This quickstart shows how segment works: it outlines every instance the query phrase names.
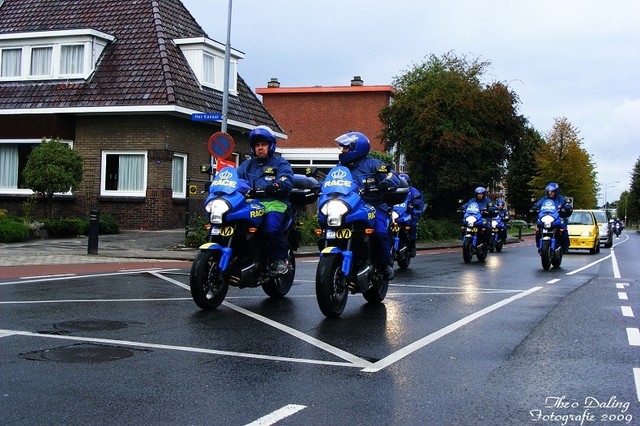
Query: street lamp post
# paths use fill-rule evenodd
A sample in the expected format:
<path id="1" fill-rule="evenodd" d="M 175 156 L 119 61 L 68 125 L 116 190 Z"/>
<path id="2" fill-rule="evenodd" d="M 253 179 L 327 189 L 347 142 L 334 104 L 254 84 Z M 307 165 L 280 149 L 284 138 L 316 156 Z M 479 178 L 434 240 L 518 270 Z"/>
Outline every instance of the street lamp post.
<path id="1" fill-rule="evenodd" d="M 606 183 L 603 188 L 603 207 L 606 211 L 607 209 L 607 188 L 610 186 L 612 186 L 618 183 L 620 183 L 620 181 L 611 181 L 613 182 Z"/>

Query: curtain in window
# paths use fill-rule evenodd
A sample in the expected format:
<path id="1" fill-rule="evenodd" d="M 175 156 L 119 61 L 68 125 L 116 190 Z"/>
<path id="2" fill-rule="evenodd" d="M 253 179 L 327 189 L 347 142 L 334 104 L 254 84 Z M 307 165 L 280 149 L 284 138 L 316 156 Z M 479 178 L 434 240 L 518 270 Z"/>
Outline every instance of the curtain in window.
<path id="1" fill-rule="evenodd" d="M 0 76 L 5 77 L 20 76 L 21 72 L 21 57 L 22 49 L 2 49 L 2 55 L 1 59 L 2 65 L 0 73 Z"/>
<path id="2" fill-rule="evenodd" d="M 140 191 L 144 190 L 143 186 L 144 182 L 144 156 L 140 155 L 124 155 L 119 155 L 118 180 L 118 191 Z"/>
<path id="3" fill-rule="evenodd" d="M 18 184 L 18 149 L 16 145 L 0 145 L 0 188 L 9 189 L 16 189 Z"/>
<path id="4" fill-rule="evenodd" d="M 185 183 L 183 178 L 184 176 L 184 157 L 174 156 L 172 163 L 172 191 L 175 193 L 184 193 L 184 185 Z"/>
<path id="5" fill-rule="evenodd" d="M 215 84 L 215 60 L 213 56 L 208 54 L 204 54 L 203 61 L 204 61 L 203 68 L 204 75 L 203 76 L 203 82 L 210 84 Z"/>
<path id="6" fill-rule="evenodd" d="M 51 68 L 52 60 L 52 47 L 47 47 L 45 48 L 33 48 L 32 51 L 31 64 L 30 75 L 35 76 L 43 76 L 52 74 Z"/>
<path id="7" fill-rule="evenodd" d="M 61 46 L 61 51 L 60 74 L 83 74 L 84 56 L 84 45 L 73 45 L 69 46 Z"/>

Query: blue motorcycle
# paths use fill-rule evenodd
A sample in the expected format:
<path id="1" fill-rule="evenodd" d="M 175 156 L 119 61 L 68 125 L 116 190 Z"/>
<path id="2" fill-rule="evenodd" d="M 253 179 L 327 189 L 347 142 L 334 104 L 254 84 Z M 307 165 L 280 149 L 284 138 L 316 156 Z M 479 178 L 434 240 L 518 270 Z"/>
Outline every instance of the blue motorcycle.
<path id="1" fill-rule="evenodd" d="M 399 268 L 405 269 L 409 267 L 412 257 L 409 247 L 409 234 L 411 227 L 411 215 L 408 210 L 408 206 L 406 201 L 402 203 L 393 205 L 391 212 L 391 218 L 389 230 L 391 241 L 391 256 L 393 261 L 398 263 Z"/>
<path id="2" fill-rule="evenodd" d="M 293 283 L 295 274 L 295 260 L 294 251 L 298 248 L 301 236 L 296 226 L 299 213 L 308 204 L 315 202 L 318 196 L 318 184 L 315 179 L 301 175 L 294 175 L 294 187 L 289 196 L 292 206 L 285 232 L 288 249 L 289 272 L 281 276 L 271 269 L 272 261 L 267 241 L 259 231 L 264 213 L 264 207 L 259 200 L 252 198 L 260 195 L 264 191 L 251 189 L 245 180 L 239 179 L 235 167 L 225 167 L 216 174 L 209 187 L 209 194 L 205 201 L 205 209 L 209 217 L 207 242 L 199 247 L 200 251 L 195 258 L 190 271 L 190 287 L 193 300 L 203 310 L 214 310 L 221 304 L 226 296 L 229 286 L 235 286 L 240 288 L 261 286 L 267 295 L 274 298 L 284 297 L 289 291 Z"/>
<path id="3" fill-rule="evenodd" d="M 506 236 L 507 223 L 510 219 L 509 215 L 507 215 L 503 218 L 499 214 L 491 219 L 492 233 L 491 241 L 489 251 L 493 253 L 494 251 L 498 253 L 501 252 L 503 247 L 506 243 L 505 234 Z"/>
<path id="4" fill-rule="evenodd" d="M 462 247 L 463 259 L 465 263 L 470 263 L 474 254 L 480 262 L 485 261 L 489 252 L 491 241 L 487 238 L 482 225 L 496 212 L 485 209 L 481 209 L 478 203 L 474 202 L 470 202 L 466 207 L 463 216 L 463 228 Z"/>
<path id="5" fill-rule="evenodd" d="M 320 309 L 325 316 L 335 318 L 341 315 L 346 305 L 348 294 L 361 293 L 368 302 L 380 303 L 386 297 L 388 282 L 385 272 L 386 265 L 379 263 L 375 257 L 370 237 L 374 231 L 375 208 L 361 199 L 361 193 L 348 168 L 341 166 L 337 166 L 330 170 L 326 178 L 321 185 L 321 193 L 318 203 L 319 208 L 318 219 L 320 227 L 318 231 L 320 255 L 316 275 L 316 297 Z M 397 195 L 402 199 L 393 201 L 400 202 L 407 196 L 401 192 Z"/>
<path id="6" fill-rule="evenodd" d="M 567 215 L 563 213 L 563 209 L 559 209 L 553 201 L 547 199 L 540 207 L 538 211 L 537 228 L 538 249 L 541 259 L 541 263 L 544 270 L 549 270 L 551 266 L 560 267 L 563 256 L 562 237 L 561 232 L 562 218 Z"/>

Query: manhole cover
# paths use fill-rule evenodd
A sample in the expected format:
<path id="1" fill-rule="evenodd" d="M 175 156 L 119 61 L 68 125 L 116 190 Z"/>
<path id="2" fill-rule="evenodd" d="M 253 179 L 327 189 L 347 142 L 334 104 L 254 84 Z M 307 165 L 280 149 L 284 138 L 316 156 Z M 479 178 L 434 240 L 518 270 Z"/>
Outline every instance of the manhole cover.
<path id="1" fill-rule="evenodd" d="M 24 359 L 40 361 L 52 361 L 70 363 L 94 363 L 114 361 L 130 357 L 134 355 L 134 351 L 126 348 L 85 344 L 75 345 L 33 352 L 21 355 Z"/>
<path id="2" fill-rule="evenodd" d="M 117 330 L 125 328 L 129 325 L 125 322 L 99 319 L 87 319 L 85 320 L 79 320 L 67 321 L 55 324 L 53 326 L 56 330 L 67 331 L 96 331 Z"/>

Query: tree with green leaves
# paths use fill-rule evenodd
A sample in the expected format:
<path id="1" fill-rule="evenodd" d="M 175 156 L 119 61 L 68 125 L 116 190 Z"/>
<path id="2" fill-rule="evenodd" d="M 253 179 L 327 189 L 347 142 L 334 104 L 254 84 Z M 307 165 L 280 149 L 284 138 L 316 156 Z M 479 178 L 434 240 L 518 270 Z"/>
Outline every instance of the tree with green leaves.
<path id="1" fill-rule="evenodd" d="M 384 125 L 382 135 L 389 149 L 395 145 L 399 153 L 403 153 L 407 160 L 407 170 L 412 178 L 413 186 L 424 188 L 431 216 L 457 218 L 458 199 L 470 198 L 475 187 L 482 185 L 490 188 L 502 181 L 507 160 L 514 144 L 521 138 L 524 128 L 524 119 L 517 112 L 518 97 L 506 84 L 499 82 L 484 84 L 481 79 L 489 63 L 448 53 L 439 58 L 431 54 L 425 62 L 416 65 L 403 75 L 394 79 L 394 102 L 380 110 L 380 118 Z"/>
<path id="2" fill-rule="evenodd" d="M 582 143 L 579 137 L 579 131 L 564 117 L 555 119 L 552 130 L 546 134 L 544 142 L 538 147 L 535 156 L 538 169 L 536 175 L 532 177 L 529 184 L 536 197 L 541 197 L 544 193 L 545 188 L 549 182 L 559 183 L 561 192 L 564 196 L 573 197 L 574 208 L 592 209 L 596 207 L 597 184 L 595 166 L 590 155 L 587 151 L 582 148 Z"/>
<path id="3" fill-rule="evenodd" d="M 632 172 L 631 182 L 628 199 L 627 211 L 628 219 L 629 223 L 637 223 L 640 219 L 640 159 L 639 157 L 635 164 L 634 168 Z"/>
<path id="4" fill-rule="evenodd" d="M 544 141 L 542 135 L 536 130 L 531 127 L 527 126 L 521 139 L 517 142 L 509 159 L 508 164 L 506 177 L 507 197 L 509 207 L 515 210 L 515 214 L 520 217 L 528 216 L 532 204 L 530 200 L 534 197 L 534 193 L 528 183 L 537 172 L 537 164 L 535 160 L 535 154 L 538 148 Z"/>
<path id="5" fill-rule="evenodd" d="M 41 144 L 34 148 L 29 155 L 27 162 L 23 171 L 23 177 L 26 186 L 35 192 L 38 198 L 44 199 L 46 203 L 45 214 L 50 219 L 53 214 L 53 204 L 54 194 L 67 192 L 76 188 L 82 180 L 83 162 L 81 155 L 67 144 L 57 139 L 43 139 Z"/>

